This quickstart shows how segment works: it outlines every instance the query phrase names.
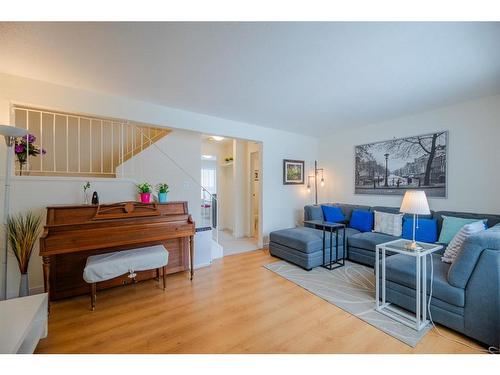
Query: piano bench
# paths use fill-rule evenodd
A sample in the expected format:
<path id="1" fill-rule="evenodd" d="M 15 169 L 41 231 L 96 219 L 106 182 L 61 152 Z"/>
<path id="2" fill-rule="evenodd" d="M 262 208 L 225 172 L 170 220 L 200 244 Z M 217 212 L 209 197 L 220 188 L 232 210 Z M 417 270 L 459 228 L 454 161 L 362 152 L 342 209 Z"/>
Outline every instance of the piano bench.
<path id="1" fill-rule="evenodd" d="M 102 254 L 88 257 L 83 275 L 84 280 L 90 284 L 91 304 L 91 310 L 95 311 L 96 291 L 96 283 L 112 279 L 128 273 L 130 278 L 135 281 L 136 271 L 143 271 L 156 269 L 158 281 L 160 281 L 160 268 L 162 272 L 163 291 L 166 287 L 166 267 L 168 263 L 169 252 L 161 245 L 133 249 Z"/>

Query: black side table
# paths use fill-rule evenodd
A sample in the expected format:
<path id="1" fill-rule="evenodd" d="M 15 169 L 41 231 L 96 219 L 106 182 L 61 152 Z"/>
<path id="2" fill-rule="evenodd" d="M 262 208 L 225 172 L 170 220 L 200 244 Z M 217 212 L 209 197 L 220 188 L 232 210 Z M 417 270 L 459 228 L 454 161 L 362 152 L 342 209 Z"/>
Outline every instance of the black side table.
<path id="1" fill-rule="evenodd" d="M 332 270 L 341 267 L 345 265 L 346 251 L 346 225 L 342 223 L 334 223 L 321 220 L 308 220 L 303 223 L 313 226 L 317 229 L 321 229 L 323 233 L 323 262 L 322 267 Z M 330 236 L 330 258 L 327 263 L 326 256 L 326 233 L 329 232 Z M 343 253 L 342 257 L 339 257 L 339 233 L 338 233 L 341 228 L 343 231 Z M 335 232 L 335 243 L 336 255 L 334 260 L 333 258 L 333 235 Z"/>

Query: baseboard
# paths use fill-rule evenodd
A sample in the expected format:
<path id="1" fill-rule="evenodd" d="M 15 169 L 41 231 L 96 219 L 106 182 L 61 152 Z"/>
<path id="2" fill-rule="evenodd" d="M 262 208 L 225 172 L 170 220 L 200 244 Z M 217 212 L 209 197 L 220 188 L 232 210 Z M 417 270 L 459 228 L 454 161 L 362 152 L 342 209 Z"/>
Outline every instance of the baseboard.
<path id="1" fill-rule="evenodd" d="M 43 285 L 41 286 L 36 286 L 29 289 L 29 291 L 30 295 L 34 295 L 44 293 L 44 289 Z"/>
<path id="2" fill-rule="evenodd" d="M 211 262 L 205 262 L 207 263 L 203 263 L 194 265 L 194 269 L 197 269 L 209 266 L 211 265 Z"/>

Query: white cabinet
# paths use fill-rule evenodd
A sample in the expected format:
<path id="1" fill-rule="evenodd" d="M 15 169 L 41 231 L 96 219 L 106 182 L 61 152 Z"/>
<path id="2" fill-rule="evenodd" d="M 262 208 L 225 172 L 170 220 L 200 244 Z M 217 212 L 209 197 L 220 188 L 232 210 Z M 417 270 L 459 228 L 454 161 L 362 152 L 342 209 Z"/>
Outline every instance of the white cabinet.
<path id="1" fill-rule="evenodd" d="M 33 353 L 40 339 L 47 337 L 48 307 L 48 295 L 45 293 L 31 296 L 0 301 L 0 354 L 24 354 Z"/>

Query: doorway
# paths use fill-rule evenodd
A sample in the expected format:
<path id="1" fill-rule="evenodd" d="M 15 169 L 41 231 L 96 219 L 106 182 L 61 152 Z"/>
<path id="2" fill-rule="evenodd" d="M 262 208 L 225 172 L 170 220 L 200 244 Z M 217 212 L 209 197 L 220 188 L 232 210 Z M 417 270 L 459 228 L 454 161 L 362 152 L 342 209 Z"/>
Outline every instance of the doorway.
<path id="1" fill-rule="evenodd" d="M 258 249 L 260 240 L 261 210 L 261 151 L 261 144 L 257 142 L 206 135 L 202 135 L 202 184 L 211 194 L 207 194 L 202 188 L 202 212 L 203 222 L 212 227 L 213 238 L 222 248 L 222 255 L 225 256 Z"/>
<path id="2" fill-rule="evenodd" d="M 259 237 L 260 198 L 260 155 L 259 151 L 254 151 L 250 153 L 250 222 L 250 237 L 258 239 Z"/>

